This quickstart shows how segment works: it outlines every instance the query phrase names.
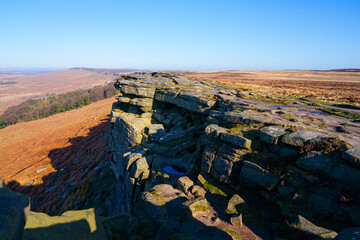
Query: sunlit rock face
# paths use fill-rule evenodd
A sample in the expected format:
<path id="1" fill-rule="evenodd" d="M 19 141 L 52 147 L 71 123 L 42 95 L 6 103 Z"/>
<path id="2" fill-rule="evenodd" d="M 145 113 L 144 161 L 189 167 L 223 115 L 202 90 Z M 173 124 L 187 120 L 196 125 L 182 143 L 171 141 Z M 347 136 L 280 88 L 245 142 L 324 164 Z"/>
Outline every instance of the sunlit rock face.
<path id="1" fill-rule="evenodd" d="M 360 207 L 358 150 L 357 143 L 346 139 L 326 130 L 312 127 L 300 121 L 289 121 L 288 113 L 296 114 L 298 110 L 294 106 L 282 108 L 258 101 L 242 98 L 241 92 L 230 88 L 223 88 L 176 73 L 139 72 L 120 77 L 114 85 L 122 92 L 113 106 L 111 121 L 110 147 L 113 154 L 112 167 L 117 180 L 110 203 L 110 215 L 127 213 L 139 218 L 140 222 L 151 226 L 150 222 L 155 221 L 157 232 L 165 231 L 164 220 L 168 221 L 166 229 L 176 235 L 184 236 L 183 232 L 175 227 L 180 222 L 195 218 L 200 221 L 197 217 L 198 212 L 202 212 L 204 222 L 208 221 L 215 225 L 220 223 L 214 215 L 214 208 L 220 204 L 223 212 L 216 211 L 216 216 L 227 216 L 220 219 L 230 226 L 232 222 L 238 227 L 243 225 L 242 215 L 256 212 L 249 203 L 246 213 L 238 212 L 232 216 L 224 215 L 230 196 L 222 188 L 229 189 L 233 193 L 237 193 L 246 200 L 255 197 L 254 202 L 263 201 L 274 207 L 274 217 L 291 229 L 297 228 L 293 223 L 296 218 L 314 221 L 324 227 L 325 231 L 306 233 L 306 229 L 301 230 L 306 236 L 319 237 L 325 232 L 333 237 L 336 231 L 359 224 L 360 212 L 353 209 Z M 212 203 L 207 197 L 213 194 L 223 194 L 224 200 Z M 189 178 L 190 185 L 178 183 L 184 177 Z M 301 112 L 307 111 L 311 113 L 314 109 L 302 106 Z M 186 229 L 196 236 L 196 232 Z M 174 207 L 178 212 L 174 213 Z"/>

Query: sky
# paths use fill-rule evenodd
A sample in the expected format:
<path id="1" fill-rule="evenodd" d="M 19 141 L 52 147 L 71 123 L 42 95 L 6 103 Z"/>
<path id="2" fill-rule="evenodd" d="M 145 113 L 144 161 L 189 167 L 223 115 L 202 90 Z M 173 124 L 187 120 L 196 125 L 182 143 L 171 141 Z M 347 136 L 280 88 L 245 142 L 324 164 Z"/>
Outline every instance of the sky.
<path id="1" fill-rule="evenodd" d="M 71 67 L 122 68 L 160 70 L 248 70 L 360 68 L 360 0 L 250 0 L 246 1 L 238 0 L 205 0 L 179 1 L 171 0 L 163 1 L 149 0 L 143 1 L 95 0 L 0 0 L 0 68 L 67 68 Z"/>

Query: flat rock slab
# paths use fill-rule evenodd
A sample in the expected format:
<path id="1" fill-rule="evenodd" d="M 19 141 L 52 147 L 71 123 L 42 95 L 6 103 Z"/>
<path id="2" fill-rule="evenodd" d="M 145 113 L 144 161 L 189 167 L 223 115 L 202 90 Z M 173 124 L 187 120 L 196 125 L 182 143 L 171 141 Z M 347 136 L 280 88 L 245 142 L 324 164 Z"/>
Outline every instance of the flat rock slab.
<path id="1" fill-rule="evenodd" d="M 251 140 L 245 138 L 240 136 L 222 132 L 221 134 L 220 132 L 220 139 L 226 142 L 233 144 L 242 148 L 249 149 L 251 148 Z"/>
<path id="2" fill-rule="evenodd" d="M 42 239 L 46 239 L 61 240 L 65 239 L 74 240 L 87 240 L 85 239 L 101 240 L 106 239 L 106 235 L 101 223 L 96 215 L 94 209 L 86 209 L 88 210 L 69 211 L 64 213 L 60 216 L 49 216 L 43 213 L 31 212 L 27 215 L 27 220 L 24 232 L 23 240 Z"/>
<path id="3" fill-rule="evenodd" d="M 321 239 L 331 239 L 337 236 L 337 233 L 331 230 L 326 229 L 315 225 L 305 218 L 300 215 L 298 215 L 294 223 L 292 224 L 291 225 L 297 229 L 298 229 L 310 235 L 314 235 L 320 238 Z"/>
<path id="4" fill-rule="evenodd" d="M 266 126 L 268 127 L 264 127 L 259 130 L 260 134 L 260 139 L 264 142 L 269 143 L 267 144 L 272 144 L 276 145 L 278 142 L 279 138 L 287 133 L 287 132 L 283 127 L 279 126 Z"/>
<path id="5" fill-rule="evenodd" d="M 320 137 L 326 137 L 326 135 L 325 134 L 314 131 L 306 130 L 300 130 L 283 136 L 282 138 L 282 142 L 292 146 L 300 147 L 304 145 L 305 142 L 311 139 L 317 138 Z"/>
<path id="6" fill-rule="evenodd" d="M 260 186 L 270 190 L 276 186 L 280 181 L 279 177 L 262 168 L 256 164 L 248 161 L 244 161 L 241 170 L 240 176 L 240 180 L 245 184 L 249 183 L 253 183 Z"/>

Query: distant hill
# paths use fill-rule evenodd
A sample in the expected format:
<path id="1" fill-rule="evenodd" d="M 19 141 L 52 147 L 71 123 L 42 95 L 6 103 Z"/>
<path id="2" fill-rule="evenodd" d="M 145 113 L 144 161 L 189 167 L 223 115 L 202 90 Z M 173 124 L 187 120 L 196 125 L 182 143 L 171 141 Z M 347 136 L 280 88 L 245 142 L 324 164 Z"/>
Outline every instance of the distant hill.
<path id="1" fill-rule="evenodd" d="M 115 73 L 105 71 L 85 69 L 71 69 L 59 71 L 38 74 L 18 74 L 0 73 L 0 82 L 15 82 L 15 84 L 0 84 L 0 116 L 8 107 L 16 105 L 30 98 L 39 98 L 61 93 L 63 93 L 80 89 L 87 89 L 92 88 L 96 85 L 100 85 L 113 80 L 122 72 L 120 70 Z"/>

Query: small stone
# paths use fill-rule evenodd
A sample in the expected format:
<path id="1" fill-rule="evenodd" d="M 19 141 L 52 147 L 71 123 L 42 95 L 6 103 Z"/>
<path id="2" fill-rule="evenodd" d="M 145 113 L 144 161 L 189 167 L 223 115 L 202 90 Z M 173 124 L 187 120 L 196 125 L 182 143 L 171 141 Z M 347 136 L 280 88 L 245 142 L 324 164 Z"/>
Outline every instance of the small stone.
<path id="1" fill-rule="evenodd" d="M 188 192 L 189 188 L 193 186 L 194 184 L 194 182 L 187 176 L 182 176 L 184 177 L 180 177 L 177 181 L 176 184 L 179 189 L 186 193 Z"/>
<path id="2" fill-rule="evenodd" d="M 206 190 L 205 189 L 198 185 L 195 185 L 190 188 L 190 192 L 195 196 L 200 197 L 205 197 L 206 194 Z"/>
<path id="3" fill-rule="evenodd" d="M 197 212 L 207 212 L 209 211 L 208 204 L 207 200 L 205 198 L 201 197 L 197 197 L 197 198 L 190 199 L 183 203 L 183 206 L 188 207 L 192 214 L 193 214 Z"/>
<path id="4" fill-rule="evenodd" d="M 231 215 L 237 214 L 248 213 L 250 209 L 246 202 L 238 195 L 236 194 L 234 194 L 230 199 L 228 203 L 227 208 L 225 212 L 226 214 Z"/>
<path id="5" fill-rule="evenodd" d="M 236 227 L 242 227 L 242 214 L 234 214 L 236 215 L 232 215 L 230 219 L 231 224 Z"/>

